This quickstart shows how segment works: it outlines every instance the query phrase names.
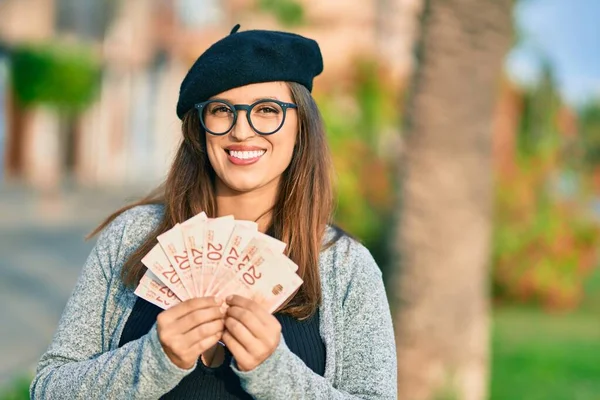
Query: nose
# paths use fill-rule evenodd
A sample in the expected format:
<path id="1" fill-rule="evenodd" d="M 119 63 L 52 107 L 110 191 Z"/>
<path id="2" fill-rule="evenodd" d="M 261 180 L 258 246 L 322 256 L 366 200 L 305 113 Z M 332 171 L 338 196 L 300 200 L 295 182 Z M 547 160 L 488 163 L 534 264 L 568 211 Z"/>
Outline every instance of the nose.
<path id="1" fill-rule="evenodd" d="M 239 110 L 237 115 L 237 119 L 235 124 L 230 132 L 231 137 L 239 141 L 243 141 L 251 137 L 256 135 L 256 134 L 250 125 L 247 118 L 247 111 L 243 110 Z"/>

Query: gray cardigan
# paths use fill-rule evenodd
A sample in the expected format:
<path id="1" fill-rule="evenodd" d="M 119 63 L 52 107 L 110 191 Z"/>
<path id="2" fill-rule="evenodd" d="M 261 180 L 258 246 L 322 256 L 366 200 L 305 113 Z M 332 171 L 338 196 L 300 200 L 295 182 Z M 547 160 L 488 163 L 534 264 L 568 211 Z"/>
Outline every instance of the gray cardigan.
<path id="1" fill-rule="evenodd" d="M 162 214 L 162 206 L 139 206 L 122 214 L 102 232 L 84 267 L 65 309 L 52 342 L 40 361 L 30 389 L 32 399 L 150 399 L 157 398 L 174 388 L 191 370 L 178 369 L 165 354 L 158 339 L 156 325 L 143 337 L 118 348 L 121 333 L 136 300 L 133 291 L 121 284 L 120 273 L 123 263 L 157 224 Z M 253 371 L 243 372 L 232 366 L 244 389 L 256 399 L 397 399 L 396 379 L 397 371 L 395 344 L 391 318 L 380 271 L 367 249 L 352 239 L 345 237 L 320 254 L 320 273 L 323 299 L 320 311 L 320 333 L 326 347 L 326 367 L 324 377 L 315 374 L 287 347 L 283 337 L 274 353 Z"/>

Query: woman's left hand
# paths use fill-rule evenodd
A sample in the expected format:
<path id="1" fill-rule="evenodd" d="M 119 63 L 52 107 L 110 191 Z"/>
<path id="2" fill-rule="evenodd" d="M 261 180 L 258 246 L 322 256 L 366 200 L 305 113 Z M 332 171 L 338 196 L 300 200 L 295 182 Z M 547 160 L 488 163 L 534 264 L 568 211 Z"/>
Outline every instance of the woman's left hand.
<path id="1" fill-rule="evenodd" d="M 255 301 L 235 295 L 227 298 L 226 302 L 229 306 L 226 313 L 225 331 L 221 339 L 229 349 L 236 361 L 238 368 L 242 371 L 249 371 L 254 369 L 269 357 L 275 350 L 280 342 L 281 326 L 277 319 Z"/>

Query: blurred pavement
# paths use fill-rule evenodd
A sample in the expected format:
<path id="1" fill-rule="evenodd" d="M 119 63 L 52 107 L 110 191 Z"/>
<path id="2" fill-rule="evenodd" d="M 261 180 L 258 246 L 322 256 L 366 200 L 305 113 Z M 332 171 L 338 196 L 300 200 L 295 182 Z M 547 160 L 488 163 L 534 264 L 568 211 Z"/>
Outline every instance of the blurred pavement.
<path id="1" fill-rule="evenodd" d="M 38 193 L 19 186 L 0 186 L 0 322 L 0 355 L 0 387 L 16 376 L 32 372 L 39 358 L 49 344 L 63 309 L 84 263 L 95 241 L 84 242 L 84 236 L 110 212 L 134 197 L 133 191 L 122 191 L 68 190 L 66 194 L 58 196 L 42 196 Z"/>

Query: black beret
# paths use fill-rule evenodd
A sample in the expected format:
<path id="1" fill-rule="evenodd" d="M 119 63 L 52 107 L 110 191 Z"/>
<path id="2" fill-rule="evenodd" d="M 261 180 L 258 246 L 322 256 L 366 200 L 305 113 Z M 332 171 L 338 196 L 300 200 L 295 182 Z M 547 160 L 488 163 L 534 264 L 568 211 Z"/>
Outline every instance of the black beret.
<path id="1" fill-rule="evenodd" d="M 181 84 L 177 108 L 177 114 L 180 119 L 198 103 L 204 101 L 217 94 L 233 88 L 255 83 L 277 81 L 286 81 L 297 82 L 311 91 L 313 78 L 321 73 L 323 69 L 322 56 L 317 42 L 299 35 L 285 32 L 261 30 L 251 30 L 237 33 L 240 25 L 236 25 L 229 35 L 215 43 L 199 57 L 190 69 Z"/>

